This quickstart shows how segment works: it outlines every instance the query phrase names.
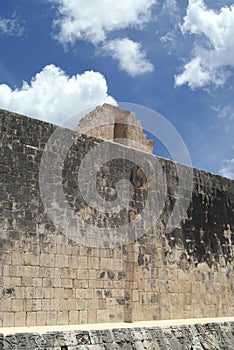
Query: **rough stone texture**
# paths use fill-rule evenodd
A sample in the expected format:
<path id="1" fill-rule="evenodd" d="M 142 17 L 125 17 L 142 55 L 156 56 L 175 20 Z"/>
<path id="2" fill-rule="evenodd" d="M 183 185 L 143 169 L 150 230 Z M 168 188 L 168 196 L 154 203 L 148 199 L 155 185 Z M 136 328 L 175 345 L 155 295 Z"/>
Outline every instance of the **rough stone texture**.
<path id="1" fill-rule="evenodd" d="M 148 350 L 233 350 L 234 346 L 234 323 L 230 323 L 220 324 L 216 323 L 188 325 L 184 326 L 175 326 L 167 328 L 154 327 L 150 328 L 134 328 L 105 330 L 56 332 L 40 334 L 30 333 L 21 333 L 4 336 L 0 334 L 0 350 L 19 350 L 23 349 L 30 350 L 36 349 L 45 350 L 73 350 L 77 349 L 84 350 Z"/>
<path id="2" fill-rule="evenodd" d="M 136 149 L 150 153 L 154 152 L 153 151 L 154 145 L 154 140 L 147 140 L 142 127 L 140 121 L 136 119 L 135 113 L 124 110 L 109 104 L 105 104 L 102 106 L 98 106 L 91 112 L 83 118 L 80 121 L 78 125 L 75 129 L 76 131 L 92 136 L 112 141 L 129 146 Z"/>
<path id="3" fill-rule="evenodd" d="M 167 194 L 164 209 L 158 221 L 149 232 L 142 231 L 142 236 L 135 242 L 114 248 L 108 247 L 108 232 L 106 238 L 106 248 L 94 248 L 81 245 L 58 231 L 45 212 L 39 190 L 39 165 L 43 150 L 50 136 L 57 129 L 54 125 L 0 110 L 0 299 L 0 326 L 7 327 L 30 325 L 78 324 L 102 322 L 112 322 L 203 317 L 218 317 L 234 315 L 234 280 L 233 257 L 234 205 L 234 181 L 194 169 L 194 190 L 191 204 L 187 212 L 187 216 L 171 234 L 165 233 L 165 226 L 177 196 L 177 172 L 174 162 L 143 153 L 141 158 L 147 159 L 154 169 L 158 161 L 167 177 Z M 136 190 L 128 207 L 115 216 L 103 217 L 95 209 L 89 208 L 80 195 L 77 183 L 77 175 L 80 162 L 93 146 L 102 142 L 102 140 L 68 131 L 75 140 L 65 159 L 63 173 L 63 188 L 68 203 L 77 215 L 96 226 L 111 227 L 129 222 L 141 214 L 147 197 L 147 180 L 139 167 L 133 162 L 117 159 L 103 165 L 97 177 L 97 186 L 100 193 L 104 198 L 111 200 L 116 196 L 116 183 L 121 179 L 129 179 Z M 55 158 L 57 149 L 55 144 L 54 150 Z M 115 147 L 128 148 L 119 145 Z M 50 193 L 52 199 L 55 193 Z M 68 222 L 68 229 L 72 222 Z"/>

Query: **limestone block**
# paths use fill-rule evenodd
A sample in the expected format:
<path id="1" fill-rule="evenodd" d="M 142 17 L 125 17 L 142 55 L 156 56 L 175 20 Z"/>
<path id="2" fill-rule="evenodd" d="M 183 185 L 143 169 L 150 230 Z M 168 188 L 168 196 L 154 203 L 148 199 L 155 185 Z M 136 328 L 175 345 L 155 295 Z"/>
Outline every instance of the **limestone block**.
<path id="1" fill-rule="evenodd" d="M 52 299 L 50 302 L 50 310 L 59 311 L 59 310 L 63 311 L 64 309 L 63 305 L 64 305 L 66 301 L 62 299 Z"/>
<path id="2" fill-rule="evenodd" d="M 33 286 L 32 285 L 32 277 L 22 276 L 22 286 L 29 287 Z"/>
<path id="3" fill-rule="evenodd" d="M 72 325 L 78 324 L 80 323 L 80 319 L 79 315 L 80 317 L 79 311 L 75 310 L 72 310 L 68 311 L 68 324 L 74 324 Z"/>
<path id="4" fill-rule="evenodd" d="M 82 310 L 79 312 L 80 316 L 80 324 L 87 324 L 87 310 Z"/>
<path id="5" fill-rule="evenodd" d="M 56 325 L 57 323 L 57 312 L 55 311 L 48 311 L 46 314 L 46 325 Z"/>
<path id="6" fill-rule="evenodd" d="M 55 274 L 55 278 L 53 278 L 52 286 L 53 284 L 53 287 L 57 290 L 62 288 L 59 287 L 62 287 L 62 281 L 60 277 L 61 276 L 56 276 Z"/>
<path id="7" fill-rule="evenodd" d="M 59 311 L 57 315 L 57 322 L 58 326 L 60 323 L 61 325 L 68 324 L 68 311 Z"/>
<path id="8" fill-rule="evenodd" d="M 107 310 L 101 309 L 103 310 L 97 310 L 97 320 L 98 324 L 100 321 L 101 323 L 108 322 L 109 320 L 109 311 Z"/>
<path id="9" fill-rule="evenodd" d="M 75 297 L 75 289 L 73 288 L 64 288 L 64 298 L 67 299 L 74 299 Z"/>
<path id="10" fill-rule="evenodd" d="M 50 299 L 54 297 L 54 292 L 56 288 L 43 288 L 43 299 Z"/>
<path id="11" fill-rule="evenodd" d="M 55 267 L 63 268 L 66 267 L 70 266 L 68 264 L 68 256 L 64 255 L 56 255 L 55 258 Z"/>
<path id="12" fill-rule="evenodd" d="M 55 265 L 55 258 L 53 254 L 40 253 L 40 266 L 50 267 L 54 267 Z"/>
<path id="13" fill-rule="evenodd" d="M 37 313 L 35 312 L 27 312 L 26 315 L 26 322 L 27 326 L 36 326 L 37 324 Z"/>
<path id="14" fill-rule="evenodd" d="M 78 259 L 76 255 L 70 255 L 69 258 L 68 265 L 70 269 L 77 269 L 78 265 Z"/>
<path id="15" fill-rule="evenodd" d="M 41 278 L 32 278 L 32 286 L 35 287 L 42 287 L 43 281 L 43 279 Z"/>
<path id="16" fill-rule="evenodd" d="M 1 312 L 7 312 L 12 310 L 11 299 L 5 299 L 5 298 L 1 300 L 1 306 L 0 304 L 1 310 Z"/>
<path id="17" fill-rule="evenodd" d="M 81 299 L 85 300 L 86 298 L 86 290 L 84 289 L 77 289 L 75 290 L 76 292 L 76 297 L 77 299 Z"/>
<path id="18" fill-rule="evenodd" d="M 26 322 L 26 312 L 16 312 L 15 315 L 15 321 L 14 326 L 16 327 L 20 327 L 25 326 Z"/>
<path id="19" fill-rule="evenodd" d="M 39 326 L 44 326 L 46 323 L 46 312 L 44 311 L 37 311 L 36 314 L 36 325 Z"/>
<path id="20" fill-rule="evenodd" d="M 24 287 L 14 287 L 15 295 L 15 297 L 20 299 L 23 298 L 21 299 L 25 298 L 25 289 Z M 13 280 L 12 283 L 13 281 L 12 285 L 15 286 L 19 285 L 21 286 L 21 282 L 16 283 L 18 282 L 15 282 L 15 284 Z M 21 281 L 21 279 L 19 280 Z"/>
<path id="21" fill-rule="evenodd" d="M 25 252 L 23 255 L 23 257 L 24 265 L 28 265 L 31 266 L 35 265 L 38 266 L 39 264 L 39 258 L 40 258 L 39 254 L 37 254 L 30 252 Z"/>
<path id="22" fill-rule="evenodd" d="M 11 307 L 12 311 L 17 312 L 26 310 L 25 309 L 25 300 L 23 299 L 12 299 L 11 303 Z"/>
<path id="23" fill-rule="evenodd" d="M 88 260 L 89 257 L 85 256 L 78 256 L 77 259 L 77 267 L 78 271 L 81 269 L 85 269 L 87 268 L 87 264 Z"/>
<path id="24" fill-rule="evenodd" d="M 0 275 L 8 277 L 9 276 L 11 276 L 10 271 L 10 266 L 9 265 L 6 265 L 1 267 L 2 269 L 2 273 L 1 271 Z"/>
<path id="25" fill-rule="evenodd" d="M 20 252 L 16 251 L 13 251 L 12 254 L 12 265 L 18 266 L 23 265 L 23 256 Z"/>
<path id="26" fill-rule="evenodd" d="M 77 304 L 75 299 L 67 299 L 67 310 L 71 311 L 72 310 L 76 310 L 76 308 Z"/>
<path id="27" fill-rule="evenodd" d="M 25 310 L 28 311 L 38 311 L 42 310 L 42 300 L 40 299 L 25 299 Z"/>
<path id="28" fill-rule="evenodd" d="M 97 310 L 93 310 L 92 309 L 88 310 L 87 317 L 87 322 L 93 324 L 97 322 Z"/>
<path id="29" fill-rule="evenodd" d="M 61 281 L 61 286 L 64 288 L 72 288 L 73 286 L 73 282 L 72 278 L 62 278 Z"/>
<path id="30" fill-rule="evenodd" d="M 4 312 L 5 316 L 3 320 L 3 327 L 14 327 L 15 325 L 15 313 L 11 311 L 12 312 L 6 312 L 5 313 Z"/>
<path id="31" fill-rule="evenodd" d="M 52 300 L 48 299 L 43 299 L 42 302 L 42 309 L 43 311 L 47 311 L 52 310 L 51 305 Z"/>
<path id="32" fill-rule="evenodd" d="M 76 302 L 76 310 L 84 310 L 85 308 L 85 300 L 83 299 L 77 299 Z"/>

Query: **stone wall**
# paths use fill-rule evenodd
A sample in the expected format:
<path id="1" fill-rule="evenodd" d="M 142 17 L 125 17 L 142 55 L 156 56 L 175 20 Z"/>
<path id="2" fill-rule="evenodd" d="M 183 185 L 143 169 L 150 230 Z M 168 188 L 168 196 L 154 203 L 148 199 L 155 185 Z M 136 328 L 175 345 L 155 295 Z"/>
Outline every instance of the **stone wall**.
<path id="1" fill-rule="evenodd" d="M 0 297 L 0 326 L 6 327 L 63 324 L 75 324 L 202 317 L 218 317 L 234 315 L 234 305 L 233 235 L 234 227 L 234 181 L 194 169 L 194 190 L 191 204 L 183 221 L 170 234 L 166 233 L 165 226 L 177 198 L 177 179 L 176 167 L 173 162 L 142 153 L 153 167 L 159 162 L 167 179 L 167 195 L 163 211 L 159 219 L 149 232 L 145 232 L 142 226 L 142 236 L 131 243 L 114 247 L 108 247 L 108 229 L 106 239 L 106 248 L 80 244 L 69 236 L 68 232 L 60 232 L 47 215 L 40 195 L 39 184 L 39 166 L 43 150 L 50 136 L 55 131 L 56 126 L 23 116 L 0 110 Z M 118 158 L 104 165 L 97 175 L 97 185 L 100 193 L 106 200 L 113 200 L 116 195 L 115 183 L 122 179 L 130 180 L 135 189 L 134 195 L 127 208 L 117 215 L 101 216 L 94 208 L 89 208 L 79 192 L 77 181 L 77 175 L 81 160 L 95 145 L 100 144 L 102 140 L 68 131 L 75 140 L 65 159 L 63 171 L 63 188 L 67 202 L 72 210 L 85 221 L 95 226 L 112 227 L 130 222 L 140 215 L 147 198 L 147 180 L 139 167 L 132 162 Z M 58 151 L 55 144 L 54 153 L 56 159 Z M 68 219 L 67 230 L 72 224 Z M 78 232 L 83 239 L 81 227 Z M 56 207 L 60 210 L 60 201 Z M 48 193 L 52 198 L 55 193 Z"/>
<path id="2" fill-rule="evenodd" d="M 183 326 L 172 326 L 167 328 L 153 327 L 146 328 L 134 327 L 105 330 L 75 331 L 53 332 L 41 334 L 33 333 L 25 333 L 11 334 L 4 336 L 0 334 L 0 349 L 3 350 L 25 349 L 30 350 L 35 349 L 52 350 L 74 350 L 78 349 L 83 350 L 149 350 L 183 350 L 187 349 L 206 350 L 233 350 L 234 346 L 234 322 L 228 322 L 223 324 L 215 323 L 199 324 Z"/>

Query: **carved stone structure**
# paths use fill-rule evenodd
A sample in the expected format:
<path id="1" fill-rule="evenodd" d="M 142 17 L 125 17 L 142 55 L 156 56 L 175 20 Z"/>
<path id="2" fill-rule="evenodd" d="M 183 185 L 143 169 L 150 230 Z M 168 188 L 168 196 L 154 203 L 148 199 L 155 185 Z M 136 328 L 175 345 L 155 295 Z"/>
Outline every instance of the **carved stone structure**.
<path id="1" fill-rule="evenodd" d="M 119 143 L 141 151 L 151 153 L 153 152 L 154 142 L 153 140 L 147 140 L 142 127 L 140 121 L 136 119 L 135 113 L 121 109 L 112 105 L 104 104 L 103 106 L 99 106 L 95 108 L 92 112 L 85 116 L 74 130 L 92 136 L 111 141 Z"/>
<path id="2" fill-rule="evenodd" d="M 4 327 L 64 324 L 74 324 L 202 317 L 230 316 L 234 314 L 234 256 L 233 252 L 234 210 L 234 181 L 215 175 L 194 169 L 194 182 L 193 195 L 185 218 L 170 234 L 166 232 L 165 225 L 177 199 L 178 178 L 175 163 L 146 153 L 142 154 L 142 158 L 147 159 L 152 169 L 159 163 L 167 180 L 167 194 L 163 211 L 159 219 L 149 232 L 144 232 L 143 226 L 141 238 L 126 245 L 115 247 L 98 248 L 82 245 L 78 242 L 69 238 L 69 232 L 60 232 L 48 216 L 41 198 L 39 186 L 39 166 L 46 143 L 57 127 L 54 125 L 9 112 L 0 110 L 0 309 L 0 326 Z M 93 225 L 109 227 L 126 223 L 141 215 L 147 196 L 147 180 L 138 166 L 123 159 L 114 159 L 102 167 L 97 175 L 97 187 L 100 194 L 110 200 L 114 200 L 116 195 L 116 183 L 122 179 L 130 180 L 134 189 L 134 194 L 128 207 L 117 215 L 102 216 L 85 202 L 80 194 L 77 182 L 77 176 L 81 161 L 95 145 L 103 143 L 102 139 L 69 131 L 75 141 L 66 156 L 62 173 L 64 194 L 67 202 L 74 213 Z M 55 210 L 62 208 L 62 203 L 56 202 Z M 56 144 L 54 150 L 54 160 L 58 159 Z M 50 192 L 47 194 L 53 199 L 56 193 Z M 120 145 L 115 145 L 124 150 L 130 148 Z M 67 231 L 72 224 L 68 218 Z M 113 133 L 109 136 L 113 142 Z M 105 111 L 111 108 L 104 106 Z"/>

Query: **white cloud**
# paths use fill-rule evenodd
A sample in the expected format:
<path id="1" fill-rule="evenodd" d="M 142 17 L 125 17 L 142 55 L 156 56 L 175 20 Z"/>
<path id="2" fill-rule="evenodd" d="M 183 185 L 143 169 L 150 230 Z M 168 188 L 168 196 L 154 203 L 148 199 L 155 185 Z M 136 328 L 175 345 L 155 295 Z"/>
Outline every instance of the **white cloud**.
<path id="1" fill-rule="evenodd" d="M 125 71 L 133 77 L 141 74 L 151 72 L 154 70 L 154 66 L 147 60 L 146 54 L 142 49 L 140 44 L 133 41 L 127 38 L 113 40 L 104 45 L 103 49 L 107 54 L 111 55 L 114 59 L 118 60 L 120 69 Z"/>
<path id="2" fill-rule="evenodd" d="M 178 19 L 178 11 L 179 13 L 177 2 L 176 0 L 165 0 L 163 3 L 161 14 L 165 14 L 174 17 L 176 19 Z"/>
<path id="3" fill-rule="evenodd" d="M 176 40 L 176 36 L 175 33 L 171 32 L 167 32 L 166 34 L 160 37 L 161 44 L 162 43 L 164 44 L 169 42 L 170 43 L 174 42 Z"/>
<path id="4" fill-rule="evenodd" d="M 80 75 L 79 74 L 69 77 L 59 68 L 53 65 L 47 65 L 43 70 L 35 75 L 29 84 L 24 81 L 22 88 L 13 90 L 6 84 L 0 84 L 0 108 L 28 115 L 28 116 L 59 124 L 65 120 L 78 112 L 95 105 L 99 105 L 105 102 L 115 104 L 114 99 L 107 94 L 107 84 L 103 75 L 97 72 L 87 71 Z"/>
<path id="5" fill-rule="evenodd" d="M 194 57 L 189 63 L 185 64 L 183 73 L 179 75 L 175 76 L 175 82 L 176 86 L 180 86 L 184 84 L 188 84 L 191 89 L 201 88 L 212 83 L 218 86 L 223 85 L 227 76 L 227 73 L 221 69 L 215 69 L 211 66 L 204 64 L 202 58 L 198 56 Z"/>
<path id="6" fill-rule="evenodd" d="M 179 49 L 180 43 L 179 45 L 178 39 L 178 35 L 177 37 L 176 31 L 172 30 L 174 31 L 170 31 L 160 37 L 159 39 L 162 44 L 166 49 L 169 55 L 178 55 L 177 51 L 178 53 L 179 51 L 179 55 L 181 55 L 181 51 Z"/>
<path id="7" fill-rule="evenodd" d="M 72 44 L 77 40 L 86 40 L 95 44 L 104 41 L 108 32 L 115 30 L 124 29 L 131 27 L 137 28 L 148 22 L 150 18 L 152 5 L 157 1 L 155 0 L 129 0 L 125 1 L 107 0 L 93 0 L 89 1 L 85 0 L 46 0 L 58 6 L 58 14 L 57 18 L 54 22 L 55 28 L 58 29 L 57 39 L 63 44 Z"/>
<path id="8" fill-rule="evenodd" d="M 233 158 L 229 160 L 225 160 L 223 163 L 223 165 L 219 172 L 221 175 L 234 180 L 234 158 Z"/>
<path id="9" fill-rule="evenodd" d="M 212 109 L 216 112 L 217 112 L 218 118 L 229 120 L 234 120 L 234 108 L 230 105 L 226 105 L 228 106 L 220 107 L 222 106 L 214 107 L 213 105 Z"/>
<path id="10" fill-rule="evenodd" d="M 184 71 L 175 77 L 175 82 L 177 86 L 187 84 L 192 88 L 200 88 L 212 84 L 219 86 L 223 85 L 228 75 L 228 71 L 227 70 L 229 66 L 234 67 L 234 42 L 233 38 L 234 28 L 234 5 L 222 7 L 218 12 L 211 9 L 208 9 L 203 0 L 189 0 L 187 11 L 183 24 L 180 26 L 183 33 L 189 32 L 191 34 L 196 35 L 197 38 L 202 40 L 206 39 L 206 48 L 197 44 L 194 49 L 193 53 L 193 57 L 189 63 L 185 64 Z"/>
<path id="11" fill-rule="evenodd" d="M 13 18 L 8 19 L 6 18 L 0 17 L 0 34 L 8 35 L 13 36 L 20 36 L 24 33 L 24 29 L 15 16 L 14 14 L 12 17 Z"/>

